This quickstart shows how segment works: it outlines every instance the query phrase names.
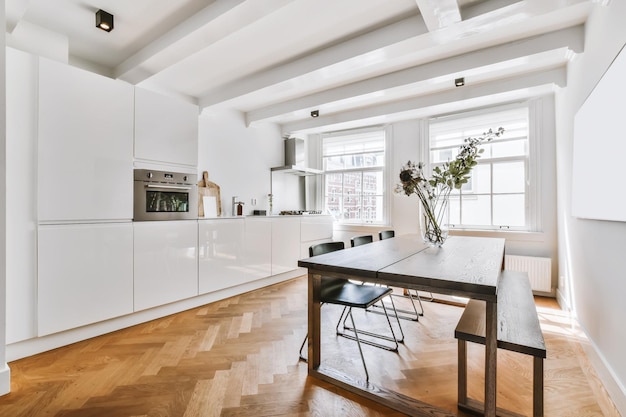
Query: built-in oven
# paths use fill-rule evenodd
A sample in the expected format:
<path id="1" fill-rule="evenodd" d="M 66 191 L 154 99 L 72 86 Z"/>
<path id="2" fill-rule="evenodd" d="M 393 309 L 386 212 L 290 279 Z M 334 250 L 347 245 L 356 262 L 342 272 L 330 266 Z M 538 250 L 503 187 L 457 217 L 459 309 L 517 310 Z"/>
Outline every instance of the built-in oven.
<path id="1" fill-rule="evenodd" d="M 177 220 L 198 219 L 198 193 L 197 186 L 191 174 L 142 169 L 134 169 L 134 213 L 133 220 L 138 221 Z"/>

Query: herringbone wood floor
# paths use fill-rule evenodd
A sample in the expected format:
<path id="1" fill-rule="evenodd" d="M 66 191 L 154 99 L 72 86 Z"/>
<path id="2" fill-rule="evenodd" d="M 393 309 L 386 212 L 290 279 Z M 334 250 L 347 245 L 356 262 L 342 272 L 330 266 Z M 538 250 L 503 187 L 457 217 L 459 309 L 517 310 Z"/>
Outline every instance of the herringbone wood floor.
<path id="1" fill-rule="evenodd" d="M 294 280 L 10 363 L 12 375 L 12 393 L 0 398 L 0 417 L 40 416 L 87 417 L 167 416 L 178 417 L 209 416 L 396 416 L 400 414 L 306 376 L 306 364 L 298 361 L 298 350 L 306 329 L 306 278 Z M 446 409 L 456 411 L 456 343 L 452 332 L 461 313 L 460 307 L 437 303 L 424 303 L 426 313 L 419 323 L 402 321 L 407 340 L 396 354 L 368 346 L 364 347 L 372 381 Z M 545 415 L 549 417 L 590 416 L 619 416 L 582 351 L 583 340 L 571 327 L 568 318 L 549 301 L 538 308 L 549 353 L 545 368 Z M 498 384 L 498 405 L 529 416 L 531 409 L 531 359 L 523 355 L 499 351 Z M 334 319 L 340 313 L 330 305 L 323 310 L 323 361 L 358 377 L 364 376 L 355 342 L 334 336 Z M 469 352 L 471 397 L 481 399 L 483 346 L 472 345 Z M 384 317 L 369 313 L 354 318 L 358 322 L 381 328 Z"/>

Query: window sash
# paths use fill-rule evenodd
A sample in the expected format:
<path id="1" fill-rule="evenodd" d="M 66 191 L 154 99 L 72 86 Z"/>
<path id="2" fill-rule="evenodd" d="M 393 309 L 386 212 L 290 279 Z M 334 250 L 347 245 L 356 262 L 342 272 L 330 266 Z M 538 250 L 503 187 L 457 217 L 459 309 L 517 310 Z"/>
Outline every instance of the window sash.
<path id="1" fill-rule="evenodd" d="M 519 105 L 498 108 L 431 119 L 429 123 L 429 143 L 427 155 L 431 162 L 430 167 L 440 166 L 457 155 L 460 146 L 465 138 L 482 134 L 486 128 L 497 128 L 501 126 L 505 128 L 505 135 L 481 146 L 486 150 L 478 160 L 478 165 L 474 168 L 470 182 L 460 190 L 454 190 L 450 198 L 450 228 L 477 230 L 530 230 L 532 221 L 529 217 L 529 173 L 530 119 L 528 105 Z M 521 162 L 523 169 L 521 173 L 522 177 L 517 179 L 517 187 L 512 190 L 499 190 L 494 188 L 494 168 L 501 164 L 513 164 Z M 488 185 L 477 177 L 480 168 L 488 167 Z M 498 205 L 507 200 L 519 200 L 508 212 Z M 498 224 L 508 220 L 509 224 Z M 495 149 L 504 145 L 505 148 Z"/>
<path id="2" fill-rule="evenodd" d="M 321 156 L 324 173 L 322 194 L 324 199 L 324 208 L 334 215 L 336 221 L 345 224 L 384 224 L 386 212 L 387 175 L 386 168 L 388 155 L 386 131 L 383 127 L 363 130 L 328 134 L 322 136 Z M 346 186 L 346 177 L 360 176 L 359 184 Z M 370 184 L 364 177 L 375 175 L 375 184 Z M 335 185 L 331 187 L 329 183 L 335 177 Z"/>

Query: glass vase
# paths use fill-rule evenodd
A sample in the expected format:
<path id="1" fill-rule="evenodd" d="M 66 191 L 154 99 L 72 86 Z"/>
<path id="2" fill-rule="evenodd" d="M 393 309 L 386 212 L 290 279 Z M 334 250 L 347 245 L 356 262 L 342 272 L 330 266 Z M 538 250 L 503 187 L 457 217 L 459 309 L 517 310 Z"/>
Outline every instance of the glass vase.
<path id="1" fill-rule="evenodd" d="M 420 230 L 423 242 L 431 246 L 440 247 L 444 244 L 449 232 L 449 197 L 441 197 L 439 198 L 420 203 L 419 220 L 420 218 Z"/>

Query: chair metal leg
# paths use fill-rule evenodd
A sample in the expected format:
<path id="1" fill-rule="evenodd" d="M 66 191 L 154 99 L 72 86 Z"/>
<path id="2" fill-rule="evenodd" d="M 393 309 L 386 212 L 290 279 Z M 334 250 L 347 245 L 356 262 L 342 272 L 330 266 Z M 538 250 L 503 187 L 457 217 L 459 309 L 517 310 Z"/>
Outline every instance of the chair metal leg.
<path id="1" fill-rule="evenodd" d="M 414 295 L 409 289 L 404 289 L 404 293 L 402 295 L 398 294 L 391 294 L 392 297 L 406 298 L 410 300 L 412 309 L 412 311 L 398 308 L 395 309 L 395 312 L 403 314 L 397 316 L 403 320 L 415 321 L 419 321 L 419 317 L 424 315 L 424 311 L 423 306 L 421 302 L 421 298 L 416 290 Z M 382 314 L 383 313 L 374 309 L 368 309 L 367 311 L 378 314 Z M 415 304 L 415 299 L 419 304 L 420 310 L 419 313 Z M 378 309 L 382 307 L 378 304 L 377 303 L 371 307 Z"/>
<path id="2" fill-rule="evenodd" d="M 351 310 L 353 309 L 347 307 L 345 308 L 337 324 L 336 330 L 336 334 L 349 339 L 356 340 L 358 334 L 364 335 L 388 341 L 394 343 L 393 347 L 365 339 L 361 339 L 361 342 L 372 346 L 391 351 L 398 351 L 398 343 L 403 342 L 404 336 L 399 320 L 398 323 L 402 337 L 402 339 L 397 338 L 393 329 L 386 307 L 383 306 L 384 311 L 391 333 L 392 337 L 384 335 L 363 330 L 356 329 L 354 325 L 354 321 L 351 327 L 346 322 L 349 315 L 353 322 Z M 343 331 L 340 331 L 341 323 L 343 321 Z M 344 331 L 349 331 L 353 333 L 352 335 L 347 333 Z"/>
<path id="3" fill-rule="evenodd" d="M 429 292 L 430 296 L 428 298 L 426 297 L 419 296 L 419 294 L 418 293 L 418 297 L 421 301 L 422 300 L 430 302 L 434 301 L 434 297 L 432 292 Z"/>
<path id="4" fill-rule="evenodd" d="M 415 295 L 415 296 L 412 295 L 410 290 L 409 289 L 408 293 L 412 303 L 413 303 L 414 308 L 415 310 L 415 305 L 414 301 L 416 298 L 418 302 L 420 307 L 420 311 L 419 315 L 422 316 L 424 315 L 424 309 L 421 301 L 421 297 L 420 297 L 418 292 L 416 290 Z"/>
<path id="5" fill-rule="evenodd" d="M 369 375 L 362 350 L 360 341 L 358 336 L 358 332 L 355 332 L 355 336 L 354 338 L 357 342 L 357 344 L 360 354 L 364 368 L 366 376 L 366 381 L 369 381 Z M 355 327 L 355 325 L 351 310 L 350 308 L 348 311 L 352 324 L 352 326 Z"/>
<path id="6" fill-rule="evenodd" d="M 359 351 L 364 368 L 365 373 L 366 377 L 366 381 L 369 381 L 369 375 L 364 357 L 362 350 L 360 337 L 359 339 L 358 334 L 358 330 L 353 337 L 348 335 L 343 336 L 351 339 L 356 340 Z M 337 327 L 340 324 L 345 313 L 345 320 L 349 316 L 352 323 L 352 327 L 355 328 L 355 325 L 351 310 L 351 308 L 344 307 L 342 312 Z M 304 357 L 302 353 L 308 339 L 308 333 L 307 333 L 301 345 L 299 353 L 299 359 L 307 363 L 307 358 Z M 391 324 L 388 317 L 387 318 L 391 329 Z M 394 341 L 395 339 L 395 335 L 392 328 L 392 334 L 394 334 Z M 397 349 L 397 341 L 396 343 L 396 351 Z M 362 342 L 367 343 L 367 340 Z"/>
<path id="7" fill-rule="evenodd" d="M 374 333 L 367 332 L 362 330 L 359 330 L 360 333 L 385 340 L 392 341 L 399 343 L 404 343 L 404 335 L 402 327 L 399 318 L 404 318 L 396 313 L 401 310 L 396 309 L 395 304 L 392 297 L 390 295 L 389 299 L 391 300 L 391 305 L 393 312 L 388 312 L 383 300 L 380 300 L 380 305 L 376 304 L 373 307 L 383 308 L 383 312 L 379 312 L 374 310 L 365 309 L 366 312 L 370 312 L 383 315 L 383 313 L 386 317 L 395 340 L 392 340 L 386 336 Z M 400 340 L 396 337 L 389 319 L 389 316 L 397 318 L 396 319 L 401 336 Z M 346 322 L 347 320 L 347 314 L 344 319 L 344 323 L 343 327 L 345 330 L 354 331 L 353 328 L 348 326 Z M 339 331 L 339 322 L 337 328 L 337 334 L 341 334 Z M 368 343 L 365 340 L 364 343 Z M 378 346 L 376 343 L 374 346 Z M 339 321 L 341 321 L 341 317 Z M 345 307 L 344 310 L 345 313 Z"/>
<path id="8" fill-rule="evenodd" d="M 302 352 L 306 343 L 308 339 L 308 332 L 307 332 L 300 348 L 299 355 L 299 360 L 306 362 L 309 360 L 305 357 L 304 357 Z"/>
<path id="9" fill-rule="evenodd" d="M 393 300 L 393 297 L 388 297 L 390 298 L 393 310 L 398 326 L 401 335 L 401 339 L 396 339 L 397 342 L 402 343 L 404 342 L 404 335 L 403 330 L 401 324 L 399 320 L 400 318 L 398 314 L 397 313 L 398 310 L 396 309 L 395 304 Z M 393 329 L 390 322 L 389 317 L 387 313 L 386 308 L 383 303 L 382 303 L 385 310 L 385 314 L 393 335 Z M 395 338 L 395 333 L 394 336 Z"/>

